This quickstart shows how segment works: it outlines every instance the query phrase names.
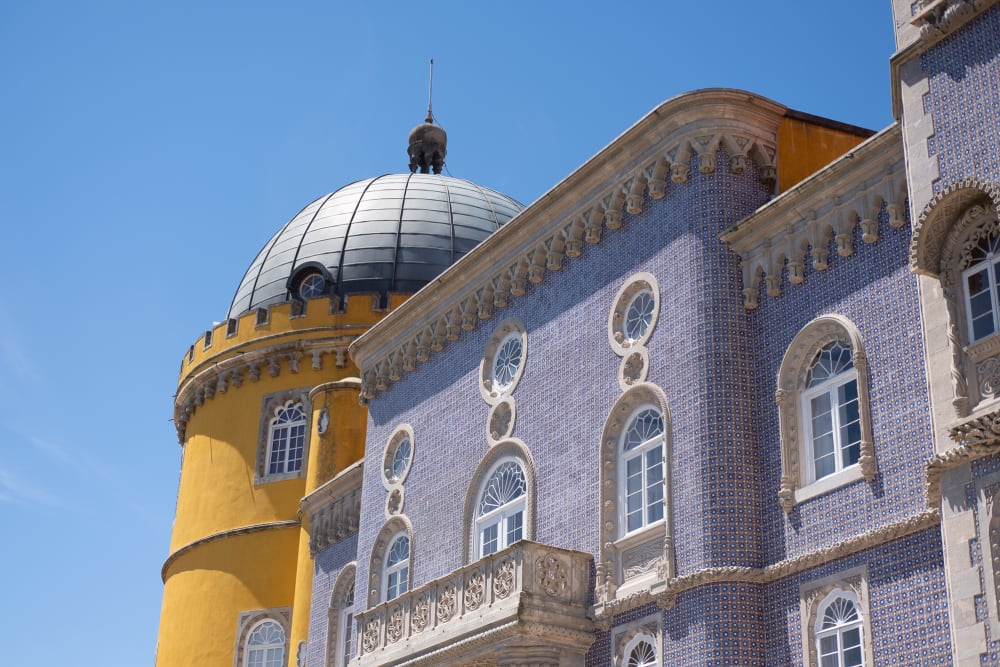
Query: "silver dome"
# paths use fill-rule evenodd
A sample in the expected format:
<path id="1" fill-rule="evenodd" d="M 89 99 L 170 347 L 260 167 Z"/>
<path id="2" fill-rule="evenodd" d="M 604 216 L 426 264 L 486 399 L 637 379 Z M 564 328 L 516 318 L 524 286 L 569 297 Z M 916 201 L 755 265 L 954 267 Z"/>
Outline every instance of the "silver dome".
<path id="1" fill-rule="evenodd" d="M 232 318 L 253 309 L 303 296 L 315 296 L 320 288 L 339 296 L 360 293 L 414 293 L 523 209 L 523 205 L 504 195 L 462 179 L 430 174 L 385 175 L 352 183 L 307 205 L 267 242 L 247 271 L 236 292 L 228 316 Z"/>

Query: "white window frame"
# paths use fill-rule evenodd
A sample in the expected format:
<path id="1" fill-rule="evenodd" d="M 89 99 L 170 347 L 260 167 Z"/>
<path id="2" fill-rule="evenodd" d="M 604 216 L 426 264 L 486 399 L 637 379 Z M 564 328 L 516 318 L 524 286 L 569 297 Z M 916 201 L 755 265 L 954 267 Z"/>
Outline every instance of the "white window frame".
<path id="1" fill-rule="evenodd" d="M 642 643 L 648 644 L 653 649 L 654 659 L 652 663 L 646 663 L 645 667 L 662 667 L 663 663 L 662 646 L 662 614 L 654 614 L 625 624 L 614 629 L 611 638 L 611 664 L 615 667 L 629 667 L 629 660 L 633 651 Z"/>
<path id="2" fill-rule="evenodd" d="M 821 665 L 823 656 L 821 645 L 824 638 L 833 636 L 837 638 L 837 667 L 847 667 L 843 662 L 843 638 L 846 633 L 854 630 L 858 631 L 859 637 L 857 648 L 861 656 L 861 665 L 853 665 L 849 667 L 865 667 L 865 657 L 864 616 L 859 599 L 853 592 L 837 588 L 829 593 L 823 601 L 819 604 L 814 622 L 814 627 L 817 657 Z M 846 600 L 852 604 L 858 620 L 829 629 L 822 629 L 823 622 L 827 609 L 838 600 Z"/>
<path id="3" fill-rule="evenodd" d="M 234 667 L 248 667 L 250 663 L 250 640 L 254 632 L 260 627 L 268 623 L 274 623 L 280 628 L 283 639 L 281 649 L 280 666 L 284 667 L 288 659 L 290 650 L 291 608 L 286 607 L 241 612 L 238 619 L 235 641 L 233 663 Z M 265 649 L 265 659 L 267 648 L 276 648 L 273 646 L 253 647 L 254 651 Z"/>
<path id="4" fill-rule="evenodd" d="M 382 576 L 382 601 L 387 602 L 406 594 L 410 589 L 410 564 L 412 545 L 408 534 L 401 531 L 392 538 L 386 550 Z M 406 555 L 398 563 L 389 564 L 397 543 L 403 539 L 407 540 L 407 548 Z M 390 581 L 394 575 L 396 578 L 394 595 L 390 596 Z"/>
<path id="5" fill-rule="evenodd" d="M 666 424 L 662 410 L 657 405 L 645 404 L 634 410 L 627 421 L 622 433 L 618 449 L 618 478 L 619 538 L 623 538 L 646 530 L 663 523 L 666 515 L 666 495 L 667 489 L 665 451 Z M 641 457 L 641 472 L 642 524 L 632 530 L 628 529 L 628 499 L 627 472 L 628 462 Z M 632 449 L 624 450 L 625 442 L 634 421 L 648 410 L 655 411 L 659 416 L 662 426 L 660 433 L 644 441 Z M 648 470 L 647 453 L 657 448 L 661 449 L 659 463 L 662 474 L 658 482 L 661 490 L 660 509 L 660 517 L 651 521 L 649 515 L 651 505 L 648 501 Z"/>
<path id="6" fill-rule="evenodd" d="M 998 310 L 1000 306 L 1000 298 L 998 298 L 998 284 L 995 273 L 1000 265 L 1000 255 L 989 251 L 986 258 L 964 270 L 961 275 L 962 284 L 961 289 L 963 295 L 968 333 L 968 340 L 973 344 L 996 335 L 1000 330 L 1000 314 Z M 990 298 L 990 312 L 992 319 L 993 331 L 979 338 L 975 337 L 971 302 L 972 298 L 968 286 L 968 277 L 985 269 L 988 280 L 988 286 L 987 290 Z"/>
<path id="7" fill-rule="evenodd" d="M 842 626 L 839 630 L 850 629 L 854 627 L 860 627 L 862 663 L 865 667 L 875 666 L 870 617 L 870 596 L 867 565 L 860 565 L 850 569 L 829 575 L 821 579 L 802 582 L 799 587 L 800 603 L 801 644 L 803 652 L 802 663 L 804 667 L 821 667 L 819 641 L 822 625 L 823 616 L 830 603 L 837 598 L 847 598 L 854 604 L 859 616 L 858 625 Z"/>
<path id="8" fill-rule="evenodd" d="M 307 466 L 312 428 L 312 406 L 308 396 L 309 388 L 302 388 L 283 391 L 265 395 L 262 401 L 259 423 L 259 436 L 256 467 L 255 484 L 261 484 L 303 477 Z M 301 425 L 302 431 L 302 458 L 297 468 L 289 470 L 287 450 L 279 468 L 280 472 L 271 472 L 271 457 L 274 447 L 275 430 L 278 413 L 290 405 L 297 406 L 302 416 L 302 420 L 288 424 L 281 424 L 282 428 Z"/>
<path id="9" fill-rule="evenodd" d="M 307 447 L 309 422 L 307 414 L 302 403 L 294 400 L 288 400 L 275 408 L 269 423 L 268 436 L 267 440 L 268 444 L 265 461 L 267 477 L 282 475 L 296 474 L 300 472 L 304 466 Z M 275 450 L 276 439 L 279 429 L 287 431 L 285 450 L 276 470 L 272 469 L 272 460 Z M 298 460 L 298 466 L 292 469 L 289 455 L 292 450 L 292 440 L 296 437 L 301 437 L 301 455 Z M 294 410 L 299 413 L 300 419 L 278 425 L 279 413 L 288 410 Z"/>
<path id="10" fill-rule="evenodd" d="M 801 408 L 803 431 L 803 457 L 806 463 L 806 484 L 810 484 L 842 472 L 847 469 L 859 466 L 858 462 L 844 466 L 843 459 L 844 450 L 850 443 L 843 442 L 840 412 L 841 405 L 837 395 L 839 389 L 853 382 L 855 386 L 855 400 L 858 404 L 859 433 L 861 431 L 860 396 L 858 389 L 858 373 L 852 362 L 852 367 L 833 376 L 815 386 L 804 389 L 801 395 Z M 812 400 L 823 395 L 828 395 L 830 400 L 833 443 L 835 464 L 834 471 L 822 476 L 817 476 L 815 443 L 813 429 L 813 415 Z M 825 346 L 817 352 L 817 357 Z"/>
<path id="11" fill-rule="evenodd" d="M 328 613 L 328 625 L 326 655 L 326 664 L 336 667 L 347 667 L 355 652 L 353 618 L 356 606 L 356 585 L 357 567 L 356 562 L 351 562 L 341 569 L 335 580 Z"/>
<path id="12" fill-rule="evenodd" d="M 477 514 L 475 529 L 475 552 L 478 559 L 500 551 L 525 538 L 525 527 L 527 512 L 527 490 L 528 482 L 526 472 L 521 462 L 514 457 L 504 457 L 492 467 L 478 495 Z M 517 497 L 483 515 L 479 514 L 478 510 L 493 478 L 501 467 L 511 463 L 518 467 L 524 480 L 524 491 Z M 497 527 L 496 548 L 485 553 L 484 531 L 493 526 Z M 509 539 L 510 526 L 508 522 L 520 514 L 519 536 L 514 540 Z"/>
<path id="13" fill-rule="evenodd" d="M 253 664 L 252 656 L 258 652 L 263 652 L 261 667 L 284 667 L 286 659 L 287 634 L 279 622 L 273 619 L 261 619 L 248 631 L 245 648 L 245 665 L 250 666 Z M 259 646 L 251 646 L 251 641 L 255 633 L 265 625 L 273 625 L 281 632 L 281 639 L 280 643 L 273 642 Z M 269 659 L 269 652 L 277 648 L 280 652 L 277 662 Z"/>

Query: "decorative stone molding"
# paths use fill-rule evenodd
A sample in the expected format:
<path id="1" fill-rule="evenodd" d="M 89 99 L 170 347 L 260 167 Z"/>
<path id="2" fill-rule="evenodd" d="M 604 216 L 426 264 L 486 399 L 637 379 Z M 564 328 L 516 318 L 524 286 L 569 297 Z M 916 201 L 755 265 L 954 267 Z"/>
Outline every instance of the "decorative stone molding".
<path id="1" fill-rule="evenodd" d="M 515 461 L 521 466 L 525 476 L 525 512 L 523 526 L 523 539 L 530 540 L 534 538 L 535 522 L 536 482 L 537 478 L 535 465 L 529 449 L 523 441 L 515 438 L 510 438 L 493 446 L 486 454 L 472 476 L 463 511 L 463 544 L 465 545 L 463 563 L 467 564 L 476 560 L 475 545 L 475 529 L 479 503 L 485 486 L 496 467 L 506 459 Z"/>
<path id="2" fill-rule="evenodd" d="M 981 13 L 996 4 L 996 0 L 918 0 L 914 5 L 914 14 L 909 22 L 919 29 L 922 41 L 934 43 L 966 24 Z"/>
<path id="3" fill-rule="evenodd" d="M 412 466 L 415 450 L 415 437 L 412 425 L 405 423 L 397 426 L 383 448 L 383 463 L 381 481 L 384 488 L 389 491 L 403 484 Z M 393 463 L 401 445 L 405 446 L 405 442 L 409 442 L 409 456 L 404 470 L 397 477 L 393 469 Z"/>
<path id="4" fill-rule="evenodd" d="M 871 427 L 868 364 L 859 332 L 851 321 L 839 315 L 824 315 L 807 324 L 794 338 L 785 353 L 780 367 L 775 398 L 778 405 L 781 443 L 782 473 L 778 495 L 780 504 L 786 513 L 790 513 L 796 505 L 808 499 L 862 478 L 871 481 L 878 474 Z M 846 469 L 826 478 L 807 484 L 803 462 L 807 452 L 806 443 L 802 442 L 802 422 L 804 418 L 801 396 L 806 387 L 810 367 L 817 354 L 827 345 L 839 341 L 851 347 L 853 363 L 857 373 L 858 399 L 861 428 L 861 452 L 856 475 L 846 474 Z"/>
<path id="5" fill-rule="evenodd" d="M 1000 211 L 1000 187 L 988 182 L 970 178 L 951 184 L 933 197 L 920 214 L 913 228 L 910 250 L 910 265 L 914 272 L 938 278 L 945 267 L 948 256 L 954 253 L 954 246 L 946 250 L 945 245 L 950 236 L 954 239 L 953 229 L 973 206 L 990 207 Z"/>
<path id="6" fill-rule="evenodd" d="M 512 434 L 516 417 L 516 407 L 512 398 L 507 397 L 491 407 L 487 419 L 487 439 L 491 444 L 495 444 L 502 440 L 509 438 Z"/>
<path id="7" fill-rule="evenodd" d="M 438 279 L 377 324 L 351 345 L 351 356 L 362 370 L 364 385 L 362 400 L 369 400 L 391 385 L 394 367 L 402 369 L 421 341 L 432 340 L 428 348 L 436 352 L 465 331 L 470 331 L 526 292 L 527 283 L 544 283 L 546 272 L 560 270 L 565 259 L 582 256 L 584 245 L 601 243 L 605 229 L 612 232 L 624 225 L 623 209 L 636 217 L 642 213 L 645 198 L 662 199 L 669 188 L 684 187 L 692 161 L 703 174 L 726 168 L 740 174 L 754 163 L 765 188 L 771 188 L 776 171 L 776 135 L 785 107 L 742 91 L 711 89 L 690 93 L 665 102 L 499 230 L 445 272 Z M 720 150 L 730 156 L 726 165 L 716 163 Z M 610 183 L 608 174 L 622 174 Z"/>
<path id="8" fill-rule="evenodd" d="M 870 604 L 867 566 L 863 565 L 849 570 L 831 575 L 822 579 L 801 584 L 799 588 L 803 654 L 806 658 L 805 667 L 821 667 L 817 652 L 816 627 L 820 607 L 831 594 L 843 594 L 856 604 L 862 623 L 862 649 L 864 653 L 864 664 L 875 666 L 870 615 Z"/>
<path id="9" fill-rule="evenodd" d="M 511 395 L 523 375 L 527 362 L 528 349 L 526 327 L 521 319 L 513 317 L 504 320 L 498 324 L 488 341 L 480 365 L 479 374 L 481 395 L 488 404 L 495 405 L 505 398 Z M 493 375 L 498 352 L 503 345 L 509 338 L 520 337 L 520 361 L 509 382 L 503 387 L 495 386 Z"/>
<path id="10" fill-rule="evenodd" d="M 288 365 L 289 372 L 300 373 L 299 361 L 305 353 L 312 359 L 311 365 L 312 369 L 321 368 L 324 355 L 334 355 L 340 368 L 342 359 L 346 362 L 347 345 L 351 339 L 337 338 L 324 340 L 310 339 L 242 352 L 237 351 L 234 356 L 222 360 L 189 376 L 182 382 L 174 402 L 174 420 L 180 445 L 185 443 L 187 424 L 196 409 L 219 394 L 223 394 L 241 388 L 247 381 L 256 382 L 260 380 L 262 368 L 267 368 L 272 377 L 280 374 L 283 365 Z"/>
<path id="11" fill-rule="evenodd" d="M 409 539 L 409 559 L 408 572 L 409 582 L 413 582 L 413 563 L 415 550 L 413 530 L 411 522 L 405 515 L 397 514 L 388 519 L 379 532 L 373 544 L 369 568 L 368 597 L 368 605 L 372 606 L 378 603 L 383 595 L 382 584 L 383 572 L 387 551 L 393 540 L 400 534 L 405 534 Z M 363 623 L 359 622 L 358 627 L 366 627 Z"/>
<path id="12" fill-rule="evenodd" d="M 344 655 L 345 641 L 344 632 L 353 633 L 353 627 L 342 627 L 344 612 L 354 607 L 356 578 L 357 572 L 356 562 L 351 562 L 343 567 L 338 574 L 334 584 L 328 614 L 328 626 L 326 652 L 326 665 L 333 667 L 347 667 L 340 658 Z"/>
<path id="13" fill-rule="evenodd" d="M 787 281 L 794 286 L 804 282 L 804 265 L 809 260 L 814 270 L 822 271 L 829 267 L 828 246 L 832 238 L 836 242 L 838 256 L 847 257 L 854 253 L 853 232 L 860 225 L 864 244 L 876 243 L 879 237 L 879 216 L 884 206 L 890 227 L 899 228 L 906 224 L 906 180 L 899 124 L 894 124 L 861 144 L 849 153 L 772 200 L 722 234 L 720 238 L 741 256 L 744 306 L 749 309 L 757 308 L 760 278 L 765 278 L 766 295 L 775 297 L 781 294 L 782 274 L 787 270 Z"/>
<path id="14" fill-rule="evenodd" d="M 662 665 L 662 653 L 663 639 L 662 624 L 663 616 L 658 613 L 616 627 L 611 638 L 611 655 L 613 667 L 627 667 L 629 651 L 640 641 L 645 641 L 653 647 L 656 655 L 656 663 L 658 667 Z"/>
<path id="15" fill-rule="evenodd" d="M 614 298 L 607 325 L 609 345 L 616 354 L 623 357 L 628 357 L 634 348 L 643 348 L 657 325 L 660 303 L 660 292 L 657 279 L 654 275 L 648 272 L 640 272 L 628 277 Z M 650 323 L 639 337 L 633 340 L 627 335 L 626 328 L 627 311 L 636 296 L 644 292 L 652 297 L 652 310 L 650 316 Z"/>
<path id="16" fill-rule="evenodd" d="M 310 554 L 313 558 L 320 551 L 357 532 L 359 524 L 363 467 L 360 461 L 346 469 L 302 499 L 300 505 L 301 515 L 308 517 L 308 525 Z"/>
<path id="17" fill-rule="evenodd" d="M 600 547 L 595 595 L 599 603 L 609 603 L 619 597 L 619 588 L 631 580 L 621 594 L 625 596 L 633 594 L 636 589 L 656 587 L 674 575 L 673 518 L 671 461 L 672 457 L 671 422 L 665 394 L 658 386 L 642 383 L 631 388 L 620 397 L 611 410 L 601 437 L 599 486 L 600 500 Z M 659 410 L 664 422 L 663 448 L 664 470 L 664 519 L 635 534 L 622 537 L 619 479 L 619 463 L 622 438 L 632 416 L 643 406 L 653 406 Z M 643 545 L 659 545 L 658 555 L 651 557 L 647 552 L 650 547 Z M 644 576 L 638 576 L 638 567 Z"/>
<path id="18" fill-rule="evenodd" d="M 698 587 L 720 583 L 745 583 L 768 584 L 813 568 L 895 540 L 935 526 L 940 522 L 940 510 L 931 509 L 876 528 L 816 550 L 760 568 L 734 566 L 705 568 L 670 580 L 663 592 L 654 596 L 660 607 L 667 609 L 672 608 L 680 594 Z M 610 620 L 613 616 L 647 604 L 652 596 L 637 595 L 633 597 L 595 608 L 598 622 Z"/>
<path id="19" fill-rule="evenodd" d="M 245 658 L 245 652 L 249 635 L 256 626 L 263 621 L 269 620 L 278 623 L 284 631 L 285 639 L 284 654 L 287 661 L 289 654 L 289 640 L 291 627 L 292 607 L 287 607 L 266 609 L 243 612 L 239 615 L 236 636 L 236 644 L 234 648 L 234 667 L 248 667 Z"/>
<path id="20" fill-rule="evenodd" d="M 559 655 L 573 655 L 582 660 L 594 638 L 594 626 L 587 614 L 592 555 L 524 541 L 465 566 L 433 582 L 410 591 L 390 602 L 378 604 L 357 615 L 362 652 L 352 664 L 358 667 L 389 664 L 423 666 L 561 664 Z"/>
<path id="21" fill-rule="evenodd" d="M 311 390 L 307 387 L 280 391 L 263 396 L 258 428 L 258 441 L 254 485 L 290 479 L 304 477 L 311 439 L 312 404 L 310 398 Z M 270 449 L 271 427 L 276 417 L 276 411 L 290 403 L 301 405 L 305 419 L 304 442 L 301 468 L 290 472 L 268 473 L 268 458 Z"/>

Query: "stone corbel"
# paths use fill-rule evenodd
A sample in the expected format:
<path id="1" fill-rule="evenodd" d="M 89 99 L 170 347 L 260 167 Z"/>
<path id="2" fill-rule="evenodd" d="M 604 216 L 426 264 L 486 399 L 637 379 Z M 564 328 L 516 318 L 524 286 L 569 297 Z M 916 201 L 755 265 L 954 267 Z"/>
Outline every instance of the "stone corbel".
<path id="1" fill-rule="evenodd" d="M 667 183 L 667 179 L 670 169 L 670 164 L 666 157 L 661 157 L 654 166 L 648 182 L 649 193 L 651 198 L 658 200 L 662 199 L 666 196 Z"/>
<path id="2" fill-rule="evenodd" d="M 551 271 L 557 271 L 561 270 L 563 263 L 564 237 L 560 232 L 546 242 L 544 252 L 546 260 L 545 263 L 545 268 Z"/>
<path id="3" fill-rule="evenodd" d="M 583 241 L 586 231 L 586 222 L 582 216 L 578 216 L 570 226 L 565 230 L 565 253 L 567 257 L 574 258 L 579 257 L 582 253 Z"/>
<path id="4" fill-rule="evenodd" d="M 689 142 L 684 140 L 675 150 L 671 156 L 671 179 L 674 183 L 681 184 L 688 182 L 690 170 L 690 161 L 692 154 L 692 149 Z"/>
<path id="5" fill-rule="evenodd" d="M 597 244 L 601 242 L 602 228 L 602 221 L 604 217 L 604 209 L 602 205 L 598 204 L 588 212 L 585 217 L 585 222 L 584 237 L 587 243 L 592 244 Z"/>
<path id="6" fill-rule="evenodd" d="M 720 135 L 706 135 L 694 137 L 697 144 L 698 161 L 699 171 L 703 174 L 711 174 L 715 172 L 716 168 L 716 155 L 720 141 Z"/>
<path id="7" fill-rule="evenodd" d="M 644 196 L 646 185 L 646 177 L 640 170 L 631 180 L 628 190 L 628 195 L 626 199 L 626 209 L 629 214 L 636 215 L 641 214 L 643 210 Z"/>
<path id="8" fill-rule="evenodd" d="M 479 320 L 489 320 L 493 314 L 493 303 L 494 289 L 492 283 L 484 286 L 477 291 L 475 299 L 477 306 L 476 314 Z"/>
<path id="9" fill-rule="evenodd" d="M 516 297 L 520 297 L 525 295 L 527 287 L 527 277 L 529 266 L 527 259 L 522 257 L 513 270 L 510 289 L 510 294 Z"/>
<path id="10" fill-rule="evenodd" d="M 623 187 L 616 187 L 612 193 L 601 202 L 604 208 L 604 221 L 607 228 L 613 230 L 620 229 L 622 224 L 622 208 L 625 202 L 626 195 Z"/>
<path id="11" fill-rule="evenodd" d="M 543 243 L 535 247 L 530 256 L 527 274 L 529 282 L 533 284 L 540 284 L 543 280 L 546 267 L 546 254 L 547 256 L 546 244 Z"/>
<path id="12" fill-rule="evenodd" d="M 512 285 L 514 269 L 509 269 L 496 279 L 493 283 L 494 287 L 493 292 L 493 302 L 495 307 L 500 308 L 505 308 L 508 304 L 508 298 L 512 291 Z"/>

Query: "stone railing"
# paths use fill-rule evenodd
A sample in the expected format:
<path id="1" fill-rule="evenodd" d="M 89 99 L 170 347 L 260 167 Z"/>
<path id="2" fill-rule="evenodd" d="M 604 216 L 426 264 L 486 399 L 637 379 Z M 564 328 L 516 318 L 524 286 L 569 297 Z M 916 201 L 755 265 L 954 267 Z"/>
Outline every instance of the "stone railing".
<path id="1" fill-rule="evenodd" d="M 594 639 L 593 624 L 587 615 L 593 555 L 523 541 L 511 547 L 466 566 L 430 583 L 357 615 L 358 655 L 351 663 L 352 667 L 372 665 L 455 665 L 481 661 L 503 665 L 505 649 L 522 657 L 526 651 L 539 653 L 540 664 L 559 664 L 559 655 L 583 656 Z"/>

